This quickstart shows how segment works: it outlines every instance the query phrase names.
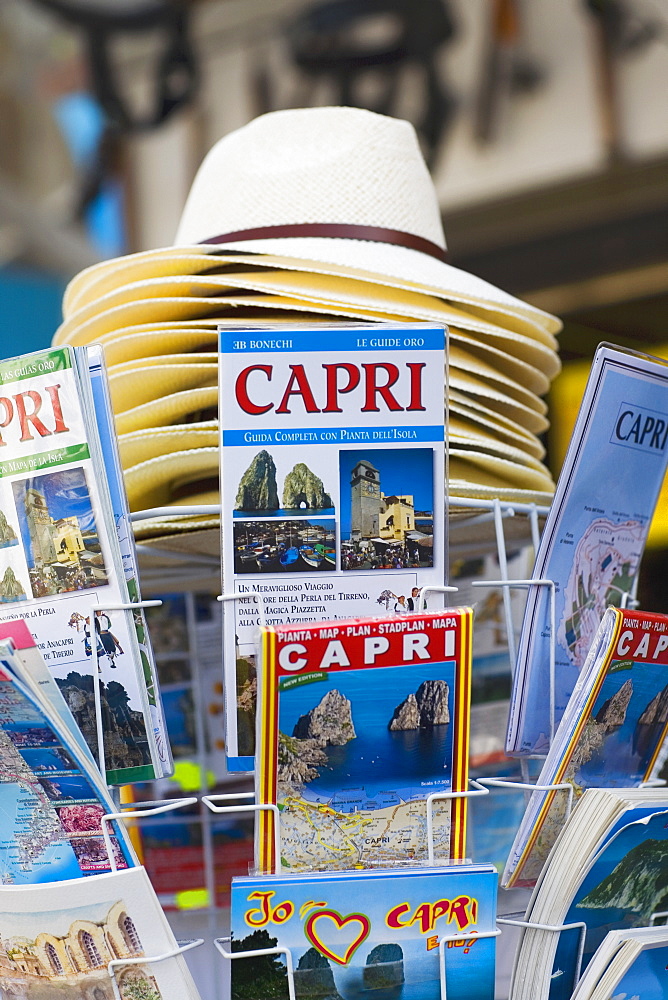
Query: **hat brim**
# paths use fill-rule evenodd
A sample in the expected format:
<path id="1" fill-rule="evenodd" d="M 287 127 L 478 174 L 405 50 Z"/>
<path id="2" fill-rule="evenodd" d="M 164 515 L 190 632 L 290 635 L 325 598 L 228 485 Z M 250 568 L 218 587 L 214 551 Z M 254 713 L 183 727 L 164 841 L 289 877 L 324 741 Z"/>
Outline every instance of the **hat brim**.
<path id="1" fill-rule="evenodd" d="M 265 294 L 254 297 L 241 296 L 214 298 L 169 297 L 133 300 L 100 313 L 95 313 L 82 324 L 73 318 L 64 322 L 54 336 L 54 343 L 68 343 L 75 345 L 98 342 L 104 338 L 117 336 L 119 330 L 134 327 L 163 327 L 167 324 L 182 328 L 189 326 L 250 323 L 254 320 L 270 322 L 283 318 L 281 323 L 312 322 L 314 316 L 348 319 L 360 319 L 366 322 L 389 322 L 428 321 L 463 327 L 473 336 L 482 340 L 488 336 L 508 342 L 509 333 L 484 322 L 442 309 L 405 310 L 402 314 L 333 303 L 306 302 Z M 536 368 L 548 378 L 554 377 L 561 369 L 557 353 L 518 334 L 512 346 L 524 362 Z"/>
<path id="2" fill-rule="evenodd" d="M 497 413 L 482 406 L 478 406 L 476 402 L 465 397 L 451 389 L 448 401 L 449 415 L 462 418 L 475 427 L 481 428 L 484 433 L 491 432 L 494 438 L 525 451 L 533 457 L 541 460 L 545 454 L 545 449 L 538 437 L 519 425 Z"/>
<path id="3" fill-rule="evenodd" d="M 208 411 L 217 407 L 218 397 L 218 385 L 213 385 L 172 393 L 131 408 L 115 415 L 116 430 L 119 435 L 139 430 L 148 430 L 153 428 L 182 422 L 187 417 L 194 417 L 202 411 Z"/>
<path id="4" fill-rule="evenodd" d="M 187 321 L 182 324 L 166 322 L 155 324 L 141 324 L 117 330 L 96 339 L 104 349 L 106 362 L 110 366 L 158 355 L 191 353 L 214 349 L 218 346 L 216 329 L 218 322 L 214 317 Z M 517 355 L 522 352 L 524 339 L 518 335 L 487 332 L 483 335 L 475 332 L 467 332 L 459 327 L 449 326 L 450 342 L 463 346 L 469 353 L 497 369 L 502 374 L 540 396 L 547 392 L 550 382 L 544 373 Z M 309 317 L 309 324 L 326 327 L 332 323 L 331 317 L 323 315 Z M 279 315 L 281 323 L 288 324 L 290 320 L 284 313 Z"/>
<path id="5" fill-rule="evenodd" d="M 365 309 L 384 309 L 403 314 L 426 309 L 435 314 L 445 316 L 445 309 L 449 314 L 448 323 L 461 311 L 438 297 L 421 292 L 385 286 L 377 283 L 309 271 L 298 272 L 272 267 L 261 268 L 256 265 L 243 271 L 237 263 L 232 267 L 221 268 L 219 273 L 162 276 L 118 285 L 103 296 L 96 296 L 73 312 L 67 311 L 67 321 L 85 322 L 95 314 L 139 298 L 158 297 L 189 297 L 208 298 L 239 293 L 258 292 L 292 298 L 307 303 L 355 306 Z M 528 336 L 551 350 L 557 349 L 554 335 L 537 326 Z"/>
<path id="6" fill-rule="evenodd" d="M 153 458 L 176 452 L 199 448 L 218 447 L 219 439 L 219 428 L 218 419 L 197 423 L 173 425 L 151 428 L 149 434 L 143 429 L 118 435 L 118 443 L 121 460 L 123 467 L 129 469 Z"/>
<path id="7" fill-rule="evenodd" d="M 189 482 L 218 476 L 219 468 L 219 449 L 215 447 L 191 448 L 154 457 L 125 470 L 125 481 L 129 504 L 132 510 L 148 509 L 161 506 L 173 500 L 172 492 L 176 483 L 183 485 Z"/>
<path id="8" fill-rule="evenodd" d="M 501 290 L 474 275 L 415 250 L 389 244 L 360 240 L 300 237 L 237 242 L 223 245 L 207 244 L 172 246 L 106 261 L 88 268 L 74 279 L 66 294 L 66 303 L 74 302 L 89 283 L 108 277 L 113 281 L 124 280 L 126 275 L 154 273 L 164 264 L 172 274 L 177 267 L 197 266 L 196 258 L 269 257 L 276 266 L 355 278 L 388 286 L 443 297 L 480 311 L 487 318 L 505 325 L 522 327 L 530 334 L 538 328 L 557 334 L 562 327 L 559 319 Z"/>
<path id="9" fill-rule="evenodd" d="M 133 369 L 120 372 L 110 371 L 109 376 L 109 390 L 115 413 L 119 415 L 130 409 L 137 409 L 143 405 L 167 395 L 211 386 L 217 388 L 218 382 L 218 367 L 216 362 L 205 364 L 192 363 L 186 364 L 157 364 L 135 365 Z"/>

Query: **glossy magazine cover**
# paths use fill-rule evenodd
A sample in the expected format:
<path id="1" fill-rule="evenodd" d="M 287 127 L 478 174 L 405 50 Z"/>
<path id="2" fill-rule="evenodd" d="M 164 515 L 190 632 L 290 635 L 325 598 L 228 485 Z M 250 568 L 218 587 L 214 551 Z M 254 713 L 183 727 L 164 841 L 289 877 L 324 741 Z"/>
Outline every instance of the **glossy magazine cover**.
<path id="1" fill-rule="evenodd" d="M 71 734 L 76 722 L 71 718 L 69 726 L 61 724 L 48 701 L 45 707 L 19 679 L 20 667 L 16 662 L 17 654 L 6 641 L 0 644 L 0 816 L 0 879 L 3 885 L 23 886 L 83 877 L 112 870 L 102 830 L 102 817 L 116 809 L 91 760 Z M 136 860 L 125 830 L 117 824 L 108 828 L 115 863 L 118 868 L 134 867 Z"/>
<path id="2" fill-rule="evenodd" d="M 647 926 L 654 914 L 668 910 L 668 893 L 665 883 L 665 873 L 668 862 L 668 811 L 659 811 L 637 821 L 628 823 L 606 842 L 590 866 L 567 913 L 564 924 L 583 921 L 587 926 L 581 972 L 585 971 L 596 950 L 610 930 Z M 570 1000 L 574 982 L 578 931 L 565 931 L 559 935 L 552 973 L 549 1000 Z"/>

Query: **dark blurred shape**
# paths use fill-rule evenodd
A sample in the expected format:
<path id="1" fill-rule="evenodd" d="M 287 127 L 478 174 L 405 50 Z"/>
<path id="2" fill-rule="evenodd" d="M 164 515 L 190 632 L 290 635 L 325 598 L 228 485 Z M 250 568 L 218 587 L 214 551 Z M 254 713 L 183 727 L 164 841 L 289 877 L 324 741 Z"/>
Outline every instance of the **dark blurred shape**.
<path id="1" fill-rule="evenodd" d="M 82 30 L 86 38 L 92 88 L 111 126 L 122 132 L 145 131 L 161 125 L 171 114 L 191 101 L 196 92 L 198 80 L 197 64 L 189 35 L 189 0 L 73 0 L 33 0 Z M 157 62 L 153 106 L 147 115 L 133 113 L 122 94 L 118 76 L 111 58 L 111 46 L 119 34 L 156 32 L 163 37 L 162 49 Z"/>
<path id="2" fill-rule="evenodd" d="M 600 98 L 600 119 L 602 136 L 610 161 L 622 159 L 624 153 L 621 140 L 619 122 L 620 115 L 617 82 L 617 60 L 624 55 L 641 51 L 667 29 L 666 25 L 646 12 L 640 13 L 631 0 L 583 0 L 585 8 L 593 17 L 594 23 L 598 83 Z"/>
<path id="3" fill-rule="evenodd" d="M 456 36 L 456 24 L 446 0 L 327 0 L 308 9 L 287 27 L 288 40 L 293 60 L 302 72 L 312 77 L 327 80 L 335 88 L 335 104 L 366 108 L 387 115 L 396 115 L 402 68 L 410 65 L 422 73 L 424 81 L 424 106 L 415 127 L 424 143 L 427 162 L 432 165 L 441 141 L 454 116 L 456 99 L 441 78 L 435 61 L 441 47 Z M 379 95 L 374 101 L 365 100 L 360 94 L 360 81 L 372 69 L 381 83 Z"/>
<path id="4" fill-rule="evenodd" d="M 475 111 L 474 133 L 477 141 L 483 144 L 489 144 L 497 140 L 500 132 L 505 107 L 512 96 L 521 93 L 530 93 L 542 83 L 545 77 L 544 69 L 522 49 L 522 33 L 521 12 L 518 0 L 493 0 L 490 12 L 487 41 L 484 51 Z"/>

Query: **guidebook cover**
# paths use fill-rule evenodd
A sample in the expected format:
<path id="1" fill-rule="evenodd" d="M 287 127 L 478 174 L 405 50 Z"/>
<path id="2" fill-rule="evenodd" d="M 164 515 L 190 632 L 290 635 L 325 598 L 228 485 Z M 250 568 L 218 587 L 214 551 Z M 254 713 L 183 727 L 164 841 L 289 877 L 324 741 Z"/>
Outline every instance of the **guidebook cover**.
<path id="1" fill-rule="evenodd" d="M 182 957 L 178 956 L 159 962 L 150 960 L 177 950 L 177 944 L 144 870 L 138 867 L 79 881 L 26 887 L 0 886 L 0 995 L 25 1000 L 135 1000 L 199 1000 L 199 996 Z M 118 993 L 114 991 L 109 965 L 112 961 Z"/>
<path id="2" fill-rule="evenodd" d="M 591 865 L 567 913 L 564 923 L 583 922 L 587 925 L 583 955 L 582 972 L 586 969 L 598 947 L 610 930 L 647 926 L 654 914 L 668 910 L 668 887 L 665 876 L 668 865 L 668 812 L 662 811 L 623 827 L 601 849 Z M 578 931 L 564 931 L 559 936 L 551 978 L 549 1000 L 570 1000 L 574 977 Z"/>
<path id="3" fill-rule="evenodd" d="M 376 864 L 398 864 L 427 858 L 427 797 L 433 793 L 467 789 L 472 611 L 460 608 L 414 615 L 332 621 L 311 626 L 276 626 L 262 629 L 258 726 L 257 802 L 277 804 L 280 811 L 280 865 L 291 870 L 334 870 Z M 466 798 L 432 802 L 434 854 L 441 859 L 465 857 Z M 266 810 L 258 814 L 256 850 L 259 871 L 275 870 L 273 812 Z"/>
<path id="4" fill-rule="evenodd" d="M 446 583 L 444 397 L 445 329 L 431 324 L 383 324 L 359 327 L 343 325 L 330 329 L 220 329 L 220 395 L 223 591 L 249 595 L 224 607 L 224 665 L 227 691 L 238 695 L 226 700 L 226 750 L 230 770 L 252 770 L 254 764 L 255 642 L 263 611 L 266 624 L 307 622 L 412 610 L 419 587 Z M 442 599 L 432 595 L 431 606 L 442 606 Z"/>
<path id="5" fill-rule="evenodd" d="M 128 602 L 128 596 L 106 481 L 89 382 L 87 355 L 79 349 L 65 347 L 0 362 L 0 512 L 0 623 L 25 617 L 45 660 L 71 707 L 82 711 L 85 703 L 89 721 L 80 727 L 97 757 L 97 740 L 93 704 L 92 654 L 95 647 L 104 684 L 105 760 L 108 782 L 119 783 L 156 777 L 159 759 L 132 614 L 104 607 Z"/>
<path id="6" fill-rule="evenodd" d="M 369 991 L 379 1000 L 440 1000 L 439 961 L 439 939 L 460 934 L 464 937 L 445 946 L 446 983 L 448 1000 L 491 1000 L 494 996 L 495 938 L 477 938 L 495 929 L 497 875 L 491 866 L 464 865 L 447 868 L 429 868 L 400 871 L 353 872 L 340 876 L 306 876 L 265 879 L 240 877 L 232 880 L 231 914 L 232 952 L 278 947 L 290 949 L 296 998 L 326 997 L 330 1000 L 358 1000 Z M 233 960 L 231 971 L 233 1000 L 259 1000 L 288 997 L 285 955 Z"/>
<path id="7" fill-rule="evenodd" d="M 3 885 L 25 885 L 77 878 L 111 870 L 111 865 L 101 828 L 102 816 L 116 810 L 100 779 L 90 758 L 70 736 L 72 727 L 62 727 L 51 716 L 50 705 L 43 707 L 17 678 L 20 673 L 12 647 L 3 641 L 0 646 L 0 878 Z M 116 825 L 116 834 L 110 837 L 116 867 L 125 868 L 136 865 L 134 853 L 124 829 Z"/>
<path id="8" fill-rule="evenodd" d="M 566 782 L 572 785 L 576 800 L 587 787 L 632 788 L 651 778 L 668 730 L 668 616 L 651 613 L 611 608 L 605 613 L 586 663 L 538 780 L 540 786 Z M 538 791 L 533 793 L 515 841 L 504 875 L 504 886 L 529 886 L 535 884 L 565 819 L 566 795 L 557 791 Z"/>
<path id="9" fill-rule="evenodd" d="M 624 594 L 632 594 L 651 521 L 668 464 L 668 366 L 638 354 L 602 346 L 597 350 L 572 438 L 541 539 L 532 578 L 553 580 L 556 585 L 556 635 L 550 635 L 550 590 L 544 585 L 529 588 L 517 659 L 507 738 L 507 752 L 521 754 L 547 754 L 551 737 L 549 686 L 550 642 L 555 642 L 555 679 L 554 724 L 558 725 L 607 605 L 620 605 Z"/>

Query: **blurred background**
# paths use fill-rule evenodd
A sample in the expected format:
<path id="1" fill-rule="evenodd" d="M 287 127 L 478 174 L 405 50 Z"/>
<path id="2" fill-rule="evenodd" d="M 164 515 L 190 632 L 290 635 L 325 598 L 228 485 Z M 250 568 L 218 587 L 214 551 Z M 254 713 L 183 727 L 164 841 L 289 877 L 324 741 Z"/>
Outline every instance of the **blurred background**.
<path id="1" fill-rule="evenodd" d="M 47 345 L 60 320 L 61 293 L 69 277 L 95 260 L 172 243 L 189 185 L 204 154 L 221 136 L 266 110 L 312 105 L 354 104 L 411 120 L 417 127 L 440 197 L 451 261 L 564 318 L 561 351 L 567 370 L 552 394 L 550 457 L 553 473 L 558 471 L 595 344 L 606 339 L 659 353 L 668 339 L 664 329 L 668 306 L 668 0 L 0 0 L 0 351 L 6 356 Z"/>
<path id="2" fill-rule="evenodd" d="M 172 243 L 192 178 L 203 156 L 220 137 L 266 110 L 330 104 L 356 105 L 413 121 L 439 193 L 451 262 L 563 318 L 561 353 L 565 368 L 550 393 L 549 463 L 556 476 L 563 458 L 596 345 L 605 340 L 668 357 L 668 0 L 0 0 L 0 354 L 3 358 L 47 346 L 60 321 L 62 292 L 70 276 L 97 260 Z M 220 606 L 208 594 L 170 597 L 151 623 L 179 768 L 171 789 L 183 792 L 218 788 L 221 776 Z M 180 912 L 225 907 L 230 875 L 250 860 L 250 825 L 225 823 L 209 828 L 189 819 L 144 829 L 144 858 L 163 902 Z M 640 606 L 665 612 L 668 607 L 668 499 L 664 488 L 641 574 Z M 494 579 L 495 566 L 476 567 Z M 176 927 L 192 937 L 192 923 Z"/>

